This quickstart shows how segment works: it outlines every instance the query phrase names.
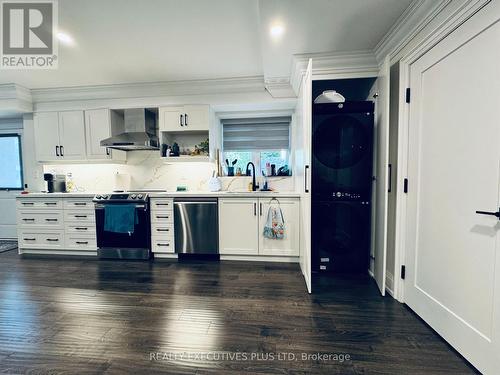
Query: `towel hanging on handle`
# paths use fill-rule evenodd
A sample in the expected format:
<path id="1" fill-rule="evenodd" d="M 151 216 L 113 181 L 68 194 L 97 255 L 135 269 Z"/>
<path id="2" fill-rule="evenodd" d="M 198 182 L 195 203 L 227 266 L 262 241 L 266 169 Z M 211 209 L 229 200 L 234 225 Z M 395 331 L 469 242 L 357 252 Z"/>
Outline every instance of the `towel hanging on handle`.
<path id="1" fill-rule="evenodd" d="M 279 200 L 276 198 L 272 198 L 270 202 L 270 206 L 268 211 L 267 218 L 263 234 L 265 238 L 278 240 L 284 238 L 285 232 L 285 224 L 283 214 L 281 209 Z M 275 200 L 278 204 L 278 207 L 272 207 L 271 202 Z"/>

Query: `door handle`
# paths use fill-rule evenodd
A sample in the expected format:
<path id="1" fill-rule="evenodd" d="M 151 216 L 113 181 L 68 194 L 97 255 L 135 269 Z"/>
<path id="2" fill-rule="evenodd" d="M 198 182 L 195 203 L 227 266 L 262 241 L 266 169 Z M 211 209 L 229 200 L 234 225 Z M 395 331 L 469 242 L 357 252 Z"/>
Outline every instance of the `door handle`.
<path id="1" fill-rule="evenodd" d="M 59 156 L 57 157 L 61 156 L 59 152 L 59 146 L 57 146 L 55 147 L 56 151 L 56 156 Z"/>
<path id="2" fill-rule="evenodd" d="M 180 126 L 184 126 L 183 121 L 183 117 L 184 117 L 181 113 L 180 118 Z"/>
<path id="3" fill-rule="evenodd" d="M 307 180 L 307 172 L 309 169 L 309 165 L 306 165 L 304 168 L 304 189 L 305 193 L 309 193 L 308 185 Z"/>
<path id="4" fill-rule="evenodd" d="M 389 172 L 388 181 L 388 193 L 391 193 L 392 189 L 392 164 L 388 164 L 388 174 Z"/>
<path id="5" fill-rule="evenodd" d="M 64 148 L 61 144 L 60 149 L 60 153 L 63 158 L 64 155 Z"/>
<path id="6" fill-rule="evenodd" d="M 184 114 L 185 121 L 184 122 L 185 126 L 188 126 L 188 114 Z"/>
<path id="7" fill-rule="evenodd" d="M 254 203 L 254 216 L 257 216 L 257 203 Z"/>
<path id="8" fill-rule="evenodd" d="M 260 204 L 260 208 L 259 206 L 260 210 L 260 216 L 262 216 L 263 208 L 263 206 L 261 202 Z"/>
<path id="9" fill-rule="evenodd" d="M 496 212 L 480 211 L 476 211 L 477 214 L 493 216 L 497 217 L 500 221 L 500 207 L 499 210 Z"/>

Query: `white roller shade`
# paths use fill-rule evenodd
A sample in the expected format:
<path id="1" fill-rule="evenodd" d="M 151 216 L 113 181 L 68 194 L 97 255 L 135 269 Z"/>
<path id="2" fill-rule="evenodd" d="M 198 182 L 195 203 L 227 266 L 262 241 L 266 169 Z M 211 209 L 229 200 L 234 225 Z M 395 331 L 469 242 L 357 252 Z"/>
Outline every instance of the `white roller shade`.
<path id="1" fill-rule="evenodd" d="M 290 139 L 290 127 L 291 117 L 274 117 L 272 118 L 234 119 L 226 119 L 222 120 L 223 132 L 223 147 L 224 151 L 235 151 L 274 150 L 289 149 Z"/>

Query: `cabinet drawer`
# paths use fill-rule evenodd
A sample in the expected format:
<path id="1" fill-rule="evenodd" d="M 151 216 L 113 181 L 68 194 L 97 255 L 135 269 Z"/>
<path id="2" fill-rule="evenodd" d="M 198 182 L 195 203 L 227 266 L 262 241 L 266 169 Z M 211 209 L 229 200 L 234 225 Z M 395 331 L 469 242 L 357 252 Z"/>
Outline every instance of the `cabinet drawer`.
<path id="1" fill-rule="evenodd" d="M 91 210 L 66 210 L 68 211 L 64 211 L 64 218 L 65 222 L 91 223 L 95 223 L 95 211 Z"/>
<path id="2" fill-rule="evenodd" d="M 173 200 L 171 199 L 154 199 L 152 200 L 151 201 L 151 209 L 153 212 L 160 211 L 172 211 L 173 209 Z"/>
<path id="3" fill-rule="evenodd" d="M 86 238 L 87 237 L 72 236 L 70 235 L 66 237 L 65 247 L 69 249 L 80 250 L 89 250 L 87 251 L 97 250 L 97 245 L 95 236 Z"/>
<path id="4" fill-rule="evenodd" d="M 162 238 L 169 237 L 173 237 L 174 235 L 174 227 L 173 223 L 162 224 L 158 223 L 153 223 L 151 226 L 151 235 L 154 236 L 161 236 Z"/>
<path id="5" fill-rule="evenodd" d="M 62 209 L 62 201 L 54 199 L 26 199 L 17 199 L 16 205 L 20 209 Z"/>
<path id="6" fill-rule="evenodd" d="M 33 210 L 27 211 L 20 211 L 18 215 L 18 219 L 19 225 L 24 226 L 33 226 L 62 227 L 63 223 L 63 216 L 62 211 L 54 211 L 48 212 Z"/>
<path id="7" fill-rule="evenodd" d="M 164 224 L 169 223 L 173 223 L 173 211 L 157 212 L 156 210 L 155 212 L 151 212 L 151 222 L 154 223 Z"/>
<path id="8" fill-rule="evenodd" d="M 24 231 L 19 232 L 19 248 L 35 248 L 54 249 L 58 249 L 63 247 L 64 243 L 64 233 L 61 231 L 54 232 Z"/>
<path id="9" fill-rule="evenodd" d="M 68 233 L 85 235 L 89 234 L 90 235 L 95 236 L 96 232 L 96 229 L 95 224 L 91 223 L 92 224 L 87 224 L 83 223 L 79 224 L 74 223 L 72 224 L 66 224 L 65 229 L 66 232 Z"/>
<path id="10" fill-rule="evenodd" d="M 155 253 L 174 253 L 175 251 L 174 244 L 174 240 L 172 239 L 168 239 L 156 237 L 152 236 L 152 252 Z"/>
<path id="11" fill-rule="evenodd" d="M 94 209 L 94 204 L 91 199 L 68 199 L 64 200 L 63 205 L 64 209 L 73 210 L 77 210 L 81 209 L 85 210 Z"/>

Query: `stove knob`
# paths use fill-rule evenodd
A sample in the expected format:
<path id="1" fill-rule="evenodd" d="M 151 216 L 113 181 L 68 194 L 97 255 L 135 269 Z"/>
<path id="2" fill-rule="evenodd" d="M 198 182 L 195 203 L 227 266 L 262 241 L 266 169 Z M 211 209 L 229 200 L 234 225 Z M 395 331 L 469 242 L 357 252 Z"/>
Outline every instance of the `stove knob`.
<path id="1" fill-rule="evenodd" d="M 108 195 L 102 195 L 102 199 L 108 199 Z"/>
<path id="2" fill-rule="evenodd" d="M 136 194 L 132 194 L 131 197 L 131 199 L 136 199 L 137 197 L 137 195 Z"/>
<path id="3" fill-rule="evenodd" d="M 139 199 L 143 199 L 143 194 L 138 194 L 137 198 Z"/>

